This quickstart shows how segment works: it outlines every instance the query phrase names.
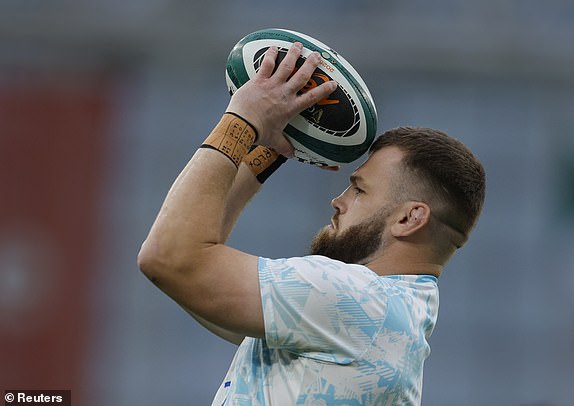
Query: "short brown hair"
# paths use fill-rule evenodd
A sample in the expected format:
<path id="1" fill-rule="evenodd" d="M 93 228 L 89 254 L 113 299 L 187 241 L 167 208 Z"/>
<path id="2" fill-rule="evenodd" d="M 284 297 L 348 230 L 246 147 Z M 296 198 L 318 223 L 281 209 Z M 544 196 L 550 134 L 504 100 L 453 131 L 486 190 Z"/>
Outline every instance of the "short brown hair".
<path id="1" fill-rule="evenodd" d="M 414 182 L 423 186 L 423 198 L 427 198 L 434 214 L 439 216 L 439 220 L 461 233 L 465 237 L 456 246 L 462 245 L 475 224 L 482 209 L 485 196 L 485 172 L 483 166 L 470 150 L 461 142 L 443 132 L 428 128 L 406 127 L 400 127 L 384 132 L 371 146 L 369 152 L 371 154 L 382 148 L 392 146 L 398 147 L 405 154 L 402 163 L 409 174 L 413 175 Z"/>

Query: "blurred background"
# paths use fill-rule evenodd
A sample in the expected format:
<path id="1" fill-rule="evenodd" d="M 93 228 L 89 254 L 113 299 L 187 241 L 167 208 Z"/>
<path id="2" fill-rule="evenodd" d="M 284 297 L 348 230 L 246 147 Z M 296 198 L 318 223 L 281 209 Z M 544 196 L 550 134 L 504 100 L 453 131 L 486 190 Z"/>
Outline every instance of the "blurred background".
<path id="1" fill-rule="evenodd" d="M 72 389 L 73 405 L 209 405 L 236 348 L 202 329 L 138 271 L 134 258 L 172 181 L 219 118 L 229 101 L 223 73 L 228 52 L 241 37 L 255 30 L 272 27 L 289 28 L 316 37 L 344 55 L 362 75 L 374 96 L 379 114 L 379 131 L 404 124 L 439 128 L 464 141 L 482 161 L 488 173 L 487 201 L 480 221 L 470 241 L 449 264 L 440 279 L 441 309 L 425 368 L 423 405 L 572 405 L 574 401 L 574 13 L 574 2 L 566 0 L 398 1 L 266 1 L 97 0 L 0 0 L 0 389 Z M 346 187 L 353 163 L 336 175 L 291 161 L 270 179 L 240 220 L 230 242 L 236 248 L 267 257 L 304 255 L 312 235 L 333 215 L 329 201 Z"/>

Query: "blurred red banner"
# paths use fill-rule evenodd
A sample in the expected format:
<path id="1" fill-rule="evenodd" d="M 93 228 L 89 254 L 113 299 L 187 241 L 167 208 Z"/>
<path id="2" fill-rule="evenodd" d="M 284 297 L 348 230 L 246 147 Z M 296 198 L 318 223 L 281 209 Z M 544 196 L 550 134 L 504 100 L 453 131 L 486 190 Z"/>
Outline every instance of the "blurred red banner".
<path id="1" fill-rule="evenodd" d="M 94 274 L 97 262 L 100 206 L 109 133 L 110 105 L 110 80 L 95 74 L 55 75 L 6 77 L 0 73 L 0 383 L 4 388 L 71 390 L 75 404 L 82 404 L 81 394 L 87 368 L 87 348 L 93 322 L 89 309 L 91 285 L 98 282 Z"/>

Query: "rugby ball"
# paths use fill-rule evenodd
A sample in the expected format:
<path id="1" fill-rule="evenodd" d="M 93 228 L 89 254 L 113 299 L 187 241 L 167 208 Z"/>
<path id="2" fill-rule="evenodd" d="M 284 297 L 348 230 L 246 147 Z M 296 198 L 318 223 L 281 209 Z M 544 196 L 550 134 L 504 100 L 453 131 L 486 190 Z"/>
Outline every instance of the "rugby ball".
<path id="1" fill-rule="evenodd" d="M 281 29 L 265 29 L 247 35 L 238 42 L 229 54 L 226 67 L 226 83 L 231 94 L 253 77 L 259 69 L 266 50 L 272 46 L 277 46 L 279 50 L 276 64 L 278 65 L 294 42 L 299 41 L 305 46 L 297 63 L 297 69 L 313 51 L 318 51 L 322 58 L 319 66 L 301 92 L 304 92 L 329 80 L 336 80 L 339 87 L 326 99 L 322 100 L 292 119 L 284 130 L 284 134 L 291 142 L 295 150 L 295 158 L 303 162 L 324 166 L 333 166 L 348 163 L 357 159 L 366 152 L 374 139 L 377 128 L 377 114 L 372 96 L 363 80 L 349 62 L 327 45 L 307 35 L 293 31 Z"/>

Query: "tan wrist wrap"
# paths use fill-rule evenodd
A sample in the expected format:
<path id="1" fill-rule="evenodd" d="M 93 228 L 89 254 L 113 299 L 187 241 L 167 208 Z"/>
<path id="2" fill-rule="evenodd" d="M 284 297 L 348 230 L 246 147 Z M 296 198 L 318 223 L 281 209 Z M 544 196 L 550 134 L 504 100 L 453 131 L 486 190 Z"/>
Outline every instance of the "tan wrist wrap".
<path id="1" fill-rule="evenodd" d="M 243 161 L 249 168 L 255 176 L 259 175 L 273 164 L 277 159 L 280 155 L 276 151 L 271 148 L 259 145 L 252 150 L 249 154 L 244 157 Z"/>
<path id="2" fill-rule="evenodd" d="M 225 113 L 222 117 L 220 121 L 212 131 L 201 146 L 201 148 L 209 148 L 214 149 L 222 153 L 226 156 L 238 167 L 244 157 L 246 156 L 257 137 L 257 133 L 254 127 L 241 117 L 232 113 Z"/>
<path id="3" fill-rule="evenodd" d="M 250 153 L 243 158 L 243 163 L 245 163 L 261 184 L 262 184 L 288 159 L 271 148 L 259 145 L 253 149 Z"/>

